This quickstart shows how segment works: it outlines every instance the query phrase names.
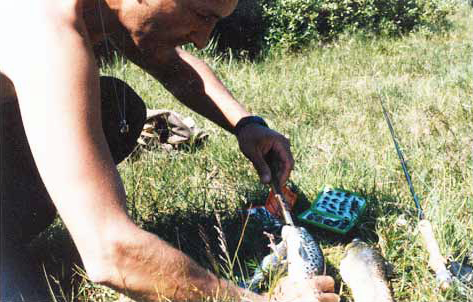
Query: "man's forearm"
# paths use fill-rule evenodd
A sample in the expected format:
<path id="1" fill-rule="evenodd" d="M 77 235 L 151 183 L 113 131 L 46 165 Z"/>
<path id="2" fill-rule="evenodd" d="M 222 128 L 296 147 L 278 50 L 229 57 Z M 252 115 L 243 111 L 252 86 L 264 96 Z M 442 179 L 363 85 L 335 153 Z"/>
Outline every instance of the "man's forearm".
<path id="1" fill-rule="evenodd" d="M 261 301 L 262 297 L 253 294 L 217 277 L 200 266 L 190 258 L 154 235 L 134 227 L 131 232 L 125 231 L 120 242 L 116 246 L 115 263 L 111 280 L 106 280 L 105 284 L 139 300 L 152 301 L 161 301 L 164 297 L 176 301 L 197 301 L 207 297 L 212 297 L 218 300 L 239 301 L 249 300 L 254 301 Z"/>
<path id="2" fill-rule="evenodd" d="M 161 66 L 155 70 L 150 71 L 172 94 L 184 104 L 196 112 L 211 120 L 229 131 L 231 131 L 239 120 L 244 117 L 250 115 L 241 104 L 238 103 L 215 75 L 211 69 L 202 61 L 182 50 L 177 49 L 177 57 L 165 67 Z"/>

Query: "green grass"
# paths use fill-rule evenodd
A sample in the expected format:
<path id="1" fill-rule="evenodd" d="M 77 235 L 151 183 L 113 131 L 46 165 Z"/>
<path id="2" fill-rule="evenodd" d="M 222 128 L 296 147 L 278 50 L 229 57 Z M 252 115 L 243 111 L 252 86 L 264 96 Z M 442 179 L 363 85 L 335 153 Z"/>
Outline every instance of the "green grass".
<path id="1" fill-rule="evenodd" d="M 442 253 L 460 259 L 472 251 L 473 231 L 473 16 L 471 8 L 465 6 L 453 18 L 453 29 L 442 33 L 418 32 L 399 38 L 377 38 L 361 35 L 344 36 L 337 42 L 323 47 L 317 46 L 293 55 L 274 54 L 262 62 L 251 62 L 202 56 L 247 109 L 264 117 L 271 127 L 290 137 L 296 165 L 291 177 L 291 185 L 299 194 L 299 211 L 303 204 L 314 199 L 322 186 L 328 184 L 360 193 L 369 200 L 368 210 L 357 229 L 346 238 L 312 228 L 311 232 L 319 240 L 327 260 L 330 274 L 337 279 L 337 290 L 345 301 L 351 301 L 349 289 L 342 282 L 338 270 L 345 244 L 355 235 L 379 247 L 386 259 L 394 265 L 393 292 L 397 301 L 473 301 L 473 295 L 454 287 L 443 293 L 436 290 L 434 274 L 427 267 L 428 256 L 416 228 L 415 209 L 380 106 L 379 98 L 383 98 L 389 110 L 426 217 L 432 222 Z M 238 211 L 246 203 L 262 204 L 269 189 L 260 184 L 251 165 L 238 150 L 236 139 L 210 122 L 196 115 L 181 105 L 154 80 L 131 63 L 119 62 L 111 68 L 104 68 L 102 72 L 124 78 L 146 101 L 149 108 L 168 108 L 193 117 L 199 126 L 211 133 L 208 143 L 201 147 L 168 152 L 161 149 L 140 152 L 119 166 L 129 199 L 128 208 L 136 223 L 169 241 L 205 266 L 212 267 L 205 245 L 199 234 L 199 226 L 207 235 L 210 251 L 217 260 L 222 253 L 218 245 L 215 214 L 220 214 L 230 256 L 234 256 L 244 225 Z M 225 263 L 221 261 L 220 274 L 237 280 L 252 271 L 248 268 L 268 252 L 261 228 L 250 221 L 237 254 L 239 262 L 233 269 L 224 269 Z M 53 252 L 48 251 L 47 262 L 56 267 L 49 270 L 56 279 L 64 279 L 72 264 L 63 264 L 59 244 L 64 232 L 58 223 L 44 238 Z M 79 274 L 73 279 L 81 284 L 69 295 L 84 301 L 111 301 L 117 297 L 116 293 L 85 281 Z M 401 215 L 409 222 L 406 226 L 395 224 Z"/>

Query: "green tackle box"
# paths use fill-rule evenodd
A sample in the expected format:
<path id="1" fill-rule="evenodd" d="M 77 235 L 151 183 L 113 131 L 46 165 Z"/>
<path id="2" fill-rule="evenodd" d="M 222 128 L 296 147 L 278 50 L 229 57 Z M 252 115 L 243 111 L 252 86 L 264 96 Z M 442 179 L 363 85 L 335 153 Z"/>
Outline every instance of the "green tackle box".
<path id="1" fill-rule="evenodd" d="M 345 234 L 354 227 L 365 210 L 366 206 L 366 200 L 359 195 L 345 190 L 326 186 L 318 195 L 316 199 L 312 204 L 310 208 L 298 216 L 299 220 L 306 223 L 315 225 L 322 228 L 341 234 Z"/>

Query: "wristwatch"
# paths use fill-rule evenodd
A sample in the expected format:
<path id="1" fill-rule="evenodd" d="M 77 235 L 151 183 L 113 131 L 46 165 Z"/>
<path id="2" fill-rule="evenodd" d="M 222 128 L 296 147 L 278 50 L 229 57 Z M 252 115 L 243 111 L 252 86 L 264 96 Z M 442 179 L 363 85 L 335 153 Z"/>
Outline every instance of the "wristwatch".
<path id="1" fill-rule="evenodd" d="M 269 128 L 267 124 L 264 120 L 264 119 L 258 116 L 248 116 L 239 120 L 233 130 L 233 134 L 236 136 L 238 136 L 240 131 L 246 126 L 250 124 L 258 124 L 265 127 Z"/>

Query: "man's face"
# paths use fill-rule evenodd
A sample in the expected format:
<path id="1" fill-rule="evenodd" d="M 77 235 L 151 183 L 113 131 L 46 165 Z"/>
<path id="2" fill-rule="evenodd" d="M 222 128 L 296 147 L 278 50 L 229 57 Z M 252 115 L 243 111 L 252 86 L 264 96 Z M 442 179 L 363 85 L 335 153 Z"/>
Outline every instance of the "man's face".
<path id="1" fill-rule="evenodd" d="M 231 14 L 237 5 L 238 0 L 144 0 L 140 1 L 134 0 L 130 0 L 133 5 L 123 7 L 123 13 L 119 15 L 122 22 L 130 32 L 136 44 L 141 48 L 147 50 L 172 47 L 192 43 L 198 48 L 204 48 L 210 39 L 210 35 L 218 20 Z"/>

